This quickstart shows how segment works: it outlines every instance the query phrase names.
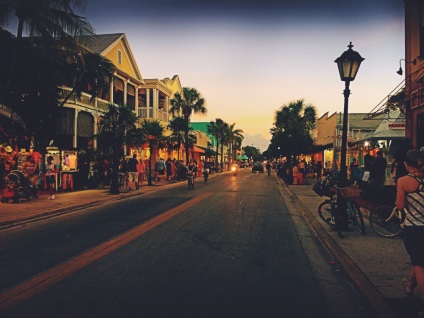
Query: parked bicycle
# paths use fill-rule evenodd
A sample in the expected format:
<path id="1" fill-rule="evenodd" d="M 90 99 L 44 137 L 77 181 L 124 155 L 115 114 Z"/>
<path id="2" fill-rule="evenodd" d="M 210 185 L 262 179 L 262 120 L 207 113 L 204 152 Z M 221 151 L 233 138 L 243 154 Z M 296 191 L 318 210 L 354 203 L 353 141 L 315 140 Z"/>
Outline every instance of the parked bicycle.
<path id="1" fill-rule="evenodd" d="M 352 224 L 359 233 L 364 234 L 365 232 L 365 225 L 363 216 L 354 198 L 359 195 L 359 190 L 355 187 L 338 188 L 334 185 L 332 185 L 331 175 L 328 176 L 316 184 L 313 189 L 319 196 L 327 196 L 328 198 L 318 206 L 318 213 L 321 219 L 328 224 L 333 227 L 336 225 L 337 205 L 337 189 L 339 189 L 346 202 L 346 210 L 348 218 L 348 224 Z"/>
<path id="2" fill-rule="evenodd" d="M 405 213 L 403 210 L 399 210 L 392 206 L 385 205 L 381 205 L 376 207 L 370 211 L 369 220 L 370 226 L 373 231 L 381 237 L 392 238 L 399 236 L 403 229 L 403 225 L 405 218 Z"/>

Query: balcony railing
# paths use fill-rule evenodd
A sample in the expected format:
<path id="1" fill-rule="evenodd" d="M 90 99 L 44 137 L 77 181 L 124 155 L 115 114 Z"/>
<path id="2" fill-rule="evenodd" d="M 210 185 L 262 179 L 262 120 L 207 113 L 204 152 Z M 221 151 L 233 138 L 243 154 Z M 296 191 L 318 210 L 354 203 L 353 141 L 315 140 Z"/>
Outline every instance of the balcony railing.
<path id="1" fill-rule="evenodd" d="M 161 110 L 156 110 L 156 118 L 154 118 L 153 112 L 153 108 L 149 107 L 139 107 L 138 112 L 138 117 L 142 119 L 157 119 L 164 122 L 168 122 L 169 118 L 169 114 L 168 113 Z"/>
<path id="2" fill-rule="evenodd" d="M 95 100 L 91 101 L 90 100 L 91 96 L 88 94 L 83 92 L 80 97 L 77 97 L 76 94 L 75 94 L 68 99 L 66 103 L 69 104 L 77 104 L 91 109 L 95 109 Z M 104 100 L 99 98 L 97 98 L 97 108 L 100 110 L 107 111 L 108 107 L 109 101 Z M 72 89 L 67 87 L 61 87 L 60 90 L 59 95 L 62 100 L 68 96 Z"/>
<path id="3" fill-rule="evenodd" d="M 168 113 L 165 112 L 161 110 L 159 110 L 157 111 L 158 117 L 159 120 L 164 122 L 168 122 L 169 117 Z"/>

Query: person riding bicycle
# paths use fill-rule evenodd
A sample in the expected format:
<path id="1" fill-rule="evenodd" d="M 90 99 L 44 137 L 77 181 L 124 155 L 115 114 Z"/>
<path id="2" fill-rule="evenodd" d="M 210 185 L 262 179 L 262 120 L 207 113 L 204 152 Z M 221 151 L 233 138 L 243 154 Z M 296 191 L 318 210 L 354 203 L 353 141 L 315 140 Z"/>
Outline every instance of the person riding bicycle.
<path id="1" fill-rule="evenodd" d="M 197 168 L 194 161 L 192 160 L 194 159 L 190 159 L 189 162 L 189 164 L 187 166 L 187 175 L 190 176 L 192 175 L 193 177 L 193 184 L 196 176 Z"/>

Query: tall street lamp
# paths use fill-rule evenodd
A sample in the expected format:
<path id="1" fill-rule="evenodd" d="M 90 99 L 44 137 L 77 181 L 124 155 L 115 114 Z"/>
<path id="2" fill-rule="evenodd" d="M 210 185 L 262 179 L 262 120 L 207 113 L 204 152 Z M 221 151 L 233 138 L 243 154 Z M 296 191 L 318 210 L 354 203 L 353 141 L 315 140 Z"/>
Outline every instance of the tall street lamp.
<path id="1" fill-rule="evenodd" d="M 342 133 L 340 166 L 339 179 L 339 187 L 347 187 L 347 167 L 346 163 L 347 141 L 348 110 L 348 100 L 350 93 L 349 85 L 355 78 L 361 63 L 364 60 L 357 51 L 352 50 L 352 41 L 348 46 L 349 49 L 344 52 L 340 57 L 335 60 L 337 64 L 341 80 L 345 82 L 344 99 L 344 109 Z M 338 189 L 337 202 L 337 214 L 335 219 L 337 230 L 347 229 L 347 223 L 346 202 L 343 198 L 339 190 Z"/>

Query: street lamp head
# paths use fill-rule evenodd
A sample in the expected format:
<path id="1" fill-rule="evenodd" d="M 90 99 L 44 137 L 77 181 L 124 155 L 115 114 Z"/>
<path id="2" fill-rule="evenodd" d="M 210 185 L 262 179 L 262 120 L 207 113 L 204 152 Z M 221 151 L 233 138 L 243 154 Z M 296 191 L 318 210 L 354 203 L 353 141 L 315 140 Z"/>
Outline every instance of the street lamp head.
<path id="1" fill-rule="evenodd" d="M 400 66 L 399 71 L 398 69 L 397 74 L 402 75 L 403 75 L 403 70 L 401 66 L 401 62 L 402 60 L 406 63 L 405 64 L 409 63 L 415 65 L 417 64 L 417 60 L 415 59 L 409 62 L 404 59 L 401 59 L 399 62 Z"/>
<path id="2" fill-rule="evenodd" d="M 352 42 L 350 42 L 349 46 L 348 44 L 349 49 L 344 52 L 340 57 L 335 60 L 337 64 L 339 71 L 341 80 L 346 82 L 349 81 L 353 81 L 355 78 L 361 63 L 365 59 L 360 56 L 360 54 L 352 49 Z"/>
<path id="3" fill-rule="evenodd" d="M 114 124 L 118 123 L 119 118 L 120 114 L 117 108 L 118 107 L 112 106 L 107 114 L 108 117 L 111 123 Z"/>

